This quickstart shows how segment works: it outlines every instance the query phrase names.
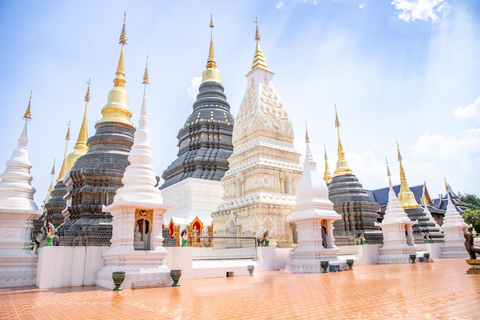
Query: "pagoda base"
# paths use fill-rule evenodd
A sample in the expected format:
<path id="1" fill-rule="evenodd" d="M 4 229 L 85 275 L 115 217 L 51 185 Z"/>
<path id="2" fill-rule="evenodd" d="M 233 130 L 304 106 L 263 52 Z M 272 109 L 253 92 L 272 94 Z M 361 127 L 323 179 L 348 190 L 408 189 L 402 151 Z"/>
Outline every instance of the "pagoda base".
<path id="1" fill-rule="evenodd" d="M 35 285 L 37 270 L 36 264 L 37 262 L 37 255 L 30 252 L 25 249 L 23 253 L 14 255 L 4 255 L 3 252 L 0 260 L 0 288 L 15 287 L 30 286 Z"/>
<path id="2" fill-rule="evenodd" d="M 164 217 L 164 221 L 169 222 L 171 218 L 177 221 L 182 221 L 184 225 L 188 225 L 198 216 L 204 225 L 211 225 L 212 220 L 211 213 L 217 210 L 218 206 L 222 203 L 223 189 L 221 181 L 207 180 L 195 178 L 188 178 L 161 190 L 164 203 L 175 203 L 175 208 L 166 212 Z"/>
<path id="3" fill-rule="evenodd" d="M 321 262 L 324 261 L 328 261 L 330 265 L 338 265 L 344 263 L 337 258 L 338 251 L 340 250 L 337 248 L 326 249 L 317 251 L 314 253 L 308 253 L 310 254 L 292 252 L 290 256 L 287 259 L 285 270 L 287 272 L 304 274 L 302 273 L 322 273 Z"/>
<path id="4" fill-rule="evenodd" d="M 378 264 L 406 264 L 410 263 L 410 255 L 416 254 L 418 248 L 415 246 L 403 246 L 401 245 L 397 247 L 385 247 L 379 249 L 379 259 Z"/>
<path id="5" fill-rule="evenodd" d="M 463 243 L 447 243 L 441 246 L 441 248 L 442 253 L 441 254 L 441 258 L 468 258 L 469 256 L 468 252 L 467 252 Z"/>
<path id="6" fill-rule="evenodd" d="M 143 251 L 127 250 L 123 252 L 113 253 L 106 252 L 103 256 L 107 263 L 97 274 L 96 285 L 112 290 L 115 286 L 112 277 L 112 272 L 125 271 L 125 279 L 121 286 L 124 289 L 132 289 L 148 287 L 159 287 L 170 286 L 174 283 L 170 276 L 170 269 L 164 264 L 163 260 L 167 254 L 166 248 L 161 251 Z"/>

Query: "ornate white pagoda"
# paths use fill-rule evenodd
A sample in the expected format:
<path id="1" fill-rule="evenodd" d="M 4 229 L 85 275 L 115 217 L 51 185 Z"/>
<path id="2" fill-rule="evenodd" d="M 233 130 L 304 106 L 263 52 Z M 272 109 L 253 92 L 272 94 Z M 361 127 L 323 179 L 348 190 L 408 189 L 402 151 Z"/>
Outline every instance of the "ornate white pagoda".
<path id="1" fill-rule="evenodd" d="M 464 220 L 453 204 L 450 195 L 448 195 L 448 203 L 446 212 L 444 216 L 442 227 L 441 227 L 444 233 L 445 243 L 441 247 L 441 258 L 468 258 L 469 256 L 465 248 L 464 242 L 465 242 L 464 234 L 469 227 Z"/>
<path id="2" fill-rule="evenodd" d="M 225 232 L 231 234 L 251 234 L 260 237 L 268 230 L 269 238 L 281 246 L 286 246 L 293 243 L 291 226 L 286 219 L 291 215 L 296 199 L 295 194 L 298 181 L 301 175 L 300 154 L 294 150 L 294 135 L 293 128 L 285 108 L 276 91 L 272 81 L 273 73 L 267 66 L 260 45 L 260 37 L 257 23 L 256 36 L 256 50 L 251 70 L 246 75 L 248 86 L 236 118 L 233 134 L 233 141 L 234 151 L 229 160 L 229 169 L 222 179 L 224 191 L 223 203 L 219 207 L 217 211 L 212 214 L 214 232 Z"/>
<path id="3" fill-rule="evenodd" d="M 130 164 L 126 169 L 122 180 L 123 186 L 117 190 L 113 203 L 107 207 L 103 206 L 103 212 L 110 212 L 113 218 L 112 224 L 113 230 L 110 249 L 103 254 L 105 265 L 97 274 L 97 285 L 107 288 L 113 288 L 112 272 L 121 271 L 126 272 L 126 278 L 121 287 L 128 289 L 135 287 L 157 286 L 172 284 L 168 267 L 164 265 L 164 259 L 168 251 L 162 246 L 163 240 L 162 233 L 164 213 L 173 206 L 164 205 L 160 190 L 154 187 L 156 183 L 155 171 L 151 165 L 153 159 L 150 144 L 150 134 L 147 129 L 146 104 L 146 86 L 148 82 L 148 73 L 146 68 L 143 82 L 145 86 L 139 126 L 134 134 L 134 142 L 128 158 Z"/>
<path id="4" fill-rule="evenodd" d="M 317 170 L 316 164 L 310 151 L 308 133 L 307 131 L 306 140 L 307 145 L 306 150 L 305 161 L 303 165 L 303 173 L 297 187 L 297 199 L 293 213 L 287 220 L 287 221 L 296 223 L 298 235 L 298 247 L 292 252 L 291 252 L 286 264 L 286 271 L 294 273 L 321 273 L 320 262 L 325 261 L 333 262 L 338 260 L 337 257 L 339 250 L 334 243 L 333 230 L 333 222 L 342 217 L 333 210 L 333 204 L 328 197 L 328 189 L 326 183 Z"/>
<path id="5" fill-rule="evenodd" d="M 379 264 L 405 263 L 409 263 L 410 258 L 408 257 L 412 254 L 416 254 L 417 247 L 414 243 L 412 226 L 418 222 L 411 221 L 404 209 L 402 207 L 393 189 L 389 168 L 387 162 L 387 169 L 389 180 L 389 195 L 387 207 L 382 223 L 378 224 L 382 229 L 384 246 L 379 249 Z"/>
<path id="6" fill-rule="evenodd" d="M 39 210 L 33 199 L 34 194 L 36 190 L 31 185 L 32 178 L 30 171 L 32 166 L 28 158 L 28 151 L 26 147 L 28 142 L 27 131 L 28 122 L 31 118 L 31 94 L 27 110 L 24 116 L 25 122 L 23 130 L 18 142 L 18 147 L 13 151 L 13 155 L 6 163 L 6 170 L 0 176 L 1 180 L 0 185 L 0 288 L 7 287 L 29 286 L 35 284 L 36 272 L 37 255 L 32 253 L 29 249 L 30 241 L 30 235 L 33 225 L 32 221 L 41 216 L 41 210 Z"/>

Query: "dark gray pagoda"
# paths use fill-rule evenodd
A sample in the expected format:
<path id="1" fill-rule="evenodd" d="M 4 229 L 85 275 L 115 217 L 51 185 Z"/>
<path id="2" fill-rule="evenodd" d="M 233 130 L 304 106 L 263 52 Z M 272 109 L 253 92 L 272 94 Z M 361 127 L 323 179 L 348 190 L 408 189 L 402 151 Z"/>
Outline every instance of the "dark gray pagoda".
<path id="1" fill-rule="evenodd" d="M 379 216 L 377 212 L 379 208 L 378 203 L 372 201 L 358 179 L 354 174 L 345 157 L 345 153 L 342 146 L 339 133 L 339 123 L 337 113 L 336 116 L 336 123 L 338 138 L 338 157 L 336 169 L 333 177 L 329 185 L 329 198 L 334 204 L 334 210 L 343 218 L 334 222 L 334 236 L 336 245 L 352 245 L 363 235 L 368 244 L 379 244 L 383 242 L 383 236 L 379 228 L 375 224 Z"/>
<path id="2" fill-rule="evenodd" d="M 126 42 L 125 25 L 124 21 L 120 42 L 122 46 L 121 53 L 114 81 L 114 88 L 109 92 L 107 104 L 102 110 L 103 117 L 95 124 L 96 134 L 88 139 L 88 152 L 76 160 L 69 174 L 64 181 L 67 188 L 67 209 L 64 213 L 65 221 L 58 229 L 57 233 L 60 237 L 60 245 L 73 246 L 109 246 L 112 233 L 111 214 L 102 212 L 102 206 L 111 204 L 117 189 L 123 185 L 121 181 L 125 170 L 129 163 L 127 159 L 133 142 L 135 127 L 130 121 L 131 115 L 128 105 L 128 94 L 125 88 L 125 77 L 123 57 L 123 49 Z"/>
<path id="3" fill-rule="evenodd" d="M 211 40 L 206 69 L 203 73 L 202 80 L 196 100 L 193 106 L 193 111 L 177 135 L 179 149 L 177 157 L 164 172 L 162 177 L 165 181 L 160 188 L 164 189 L 188 178 L 193 178 L 220 181 L 228 169 L 228 159 L 233 152 L 232 137 L 234 118 L 230 112 L 230 106 L 224 93 L 224 88 L 220 81 L 220 73 L 217 68 L 214 55 L 212 38 Z M 210 23 L 210 27 L 213 28 L 213 18 Z"/>

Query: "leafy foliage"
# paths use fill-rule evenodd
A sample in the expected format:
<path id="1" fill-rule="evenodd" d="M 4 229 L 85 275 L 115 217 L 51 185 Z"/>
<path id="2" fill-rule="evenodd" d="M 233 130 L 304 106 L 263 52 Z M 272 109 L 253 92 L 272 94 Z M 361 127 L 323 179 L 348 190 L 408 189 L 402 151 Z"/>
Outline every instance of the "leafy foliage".
<path id="1" fill-rule="evenodd" d="M 459 193 L 460 200 L 466 203 L 468 203 L 468 207 L 463 215 L 464 220 L 467 224 L 471 224 L 478 234 L 480 234 L 480 198 L 474 194 L 463 194 Z"/>

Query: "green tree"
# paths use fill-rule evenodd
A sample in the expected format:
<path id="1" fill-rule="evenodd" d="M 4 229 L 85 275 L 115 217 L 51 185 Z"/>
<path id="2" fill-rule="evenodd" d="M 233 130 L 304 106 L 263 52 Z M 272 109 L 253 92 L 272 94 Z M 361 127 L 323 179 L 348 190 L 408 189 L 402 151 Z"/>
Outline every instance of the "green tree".
<path id="1" fill-rule="evenodd" d="M 463 215 L 464 220 L 467 224 L 471 224 L 477 233 L 480 234 L 480 198 L 474 194 L 463 194 L 459 193 L 459 197 L 461 201 L 467 203 L 468 207 Z"/>

